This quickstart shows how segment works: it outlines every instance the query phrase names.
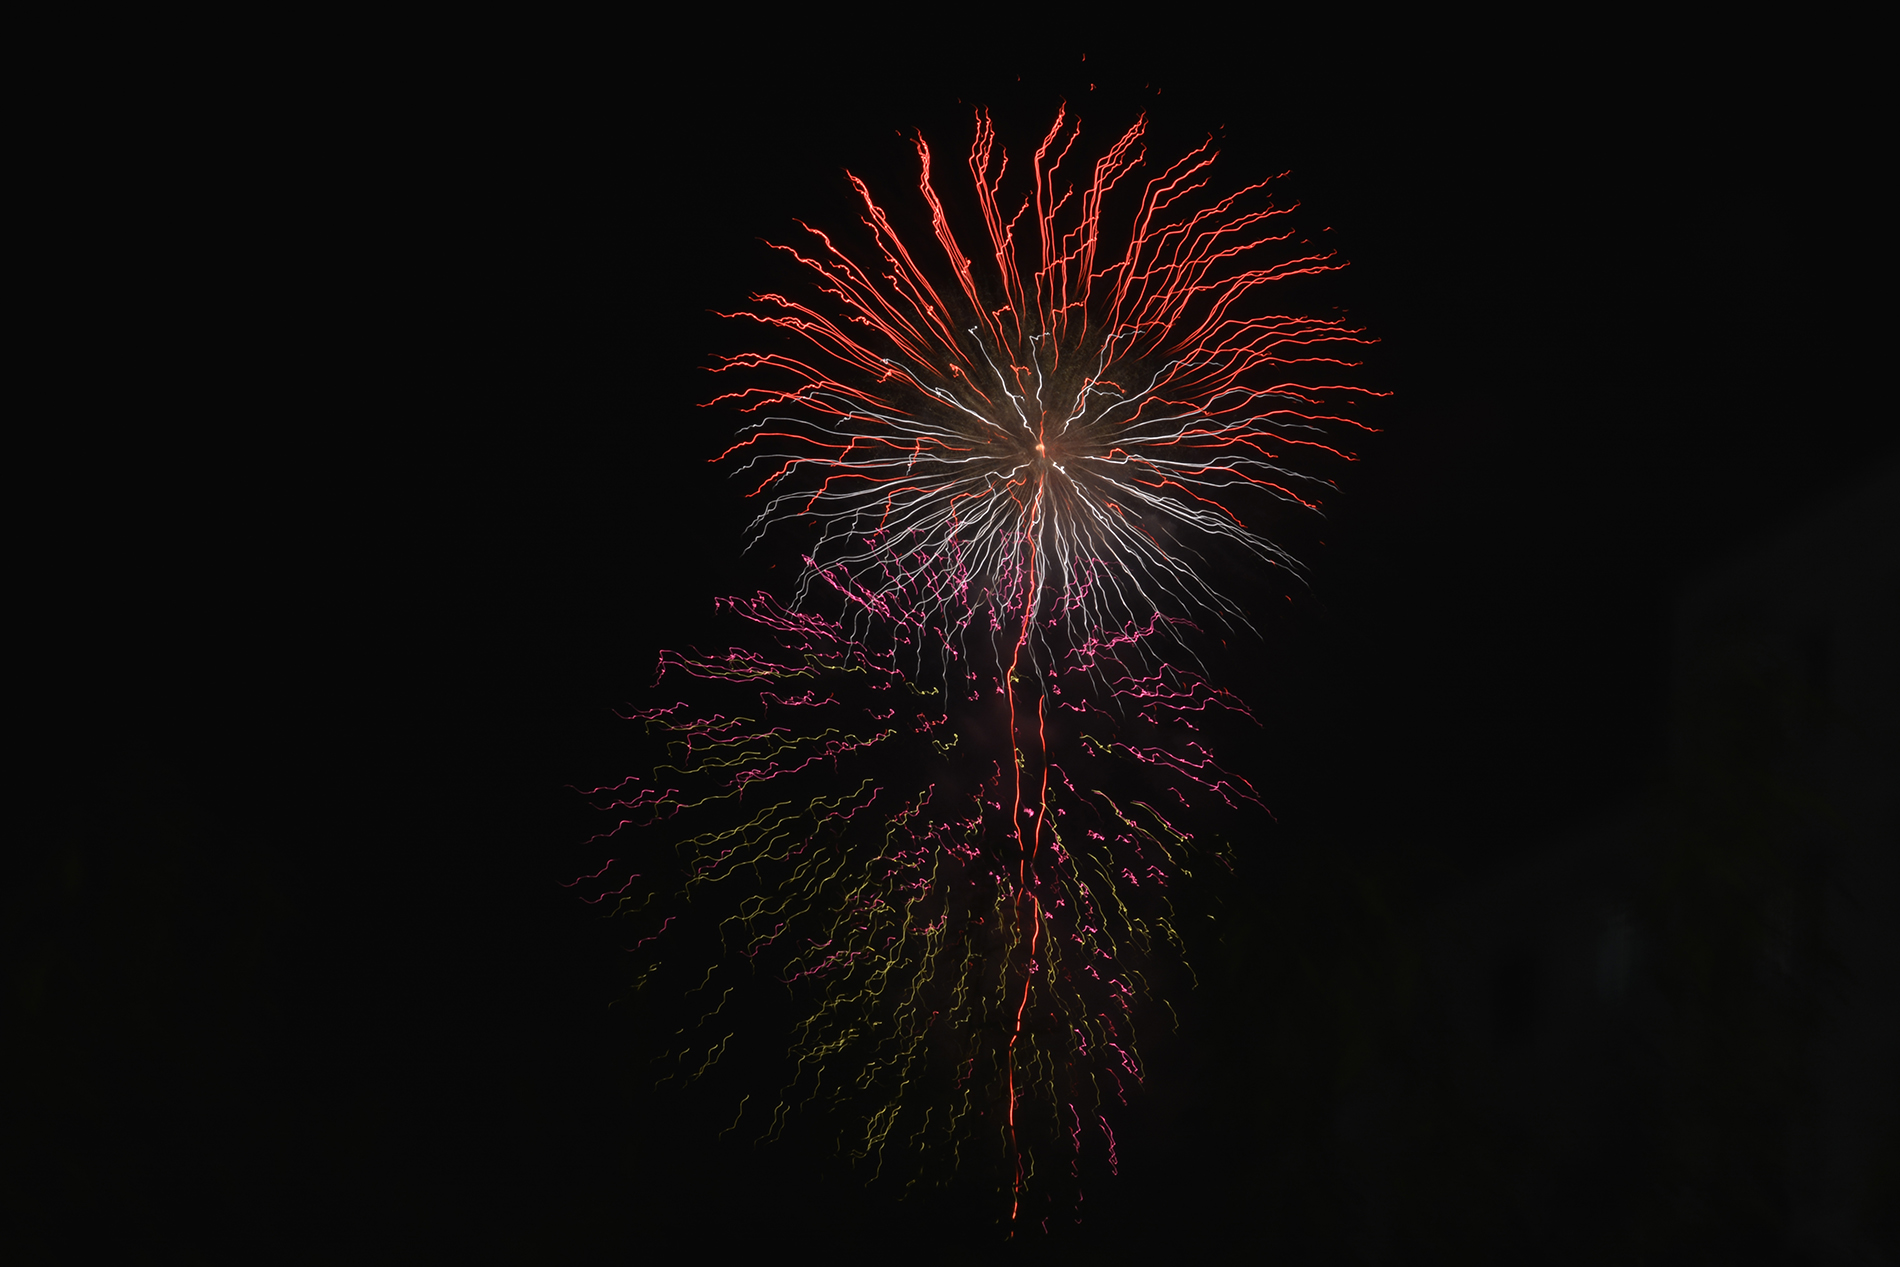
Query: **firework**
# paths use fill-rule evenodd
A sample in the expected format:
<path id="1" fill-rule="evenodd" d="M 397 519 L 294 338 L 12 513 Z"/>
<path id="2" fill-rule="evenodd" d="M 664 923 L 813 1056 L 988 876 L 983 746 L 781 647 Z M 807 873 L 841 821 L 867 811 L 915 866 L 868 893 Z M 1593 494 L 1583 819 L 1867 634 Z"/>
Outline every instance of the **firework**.
<path id="1" fill-rule="evenodd" d="M 852 176 L 870 246 L 855 256 L 818 227 L 779 247 L 815 285 L 810 295 L 761 294 L 733 317 L 777 332 L 783 347 L 722 360 L 749 382 L 711 402 L 749 416 L 725 454 L 760 505 L 751 534 L 805 533 L 804 571 L 790 599 L 727 600 L 745 645 L 662 655 L 659 685 L 694 681 L 696 698 L 633 713 L 670 748 L 654 775 L 597 791 L 623 823 L 669 833 L 675 856 L 644 868 L 612 865 L 587 883 L 640 921 L 641 989 L 674 964 L 719 1001 L 664 1057 L 660 1080 L 703 1078 L 744 1027 L 718 1021 L 739 979 L 771 979 L 805 1002 L 777 1103 L 754 1114 L 763 1138 L 814 1101 L 839 1110 L 841 1148 L 879 1177 L 901 1151 L 912 1183 L 977 1162 L 998 1165 L 1013 1225 L 1041 1165 L 1074 1176 L 1088 1147 L 1117 1164 L 1111 1115 L 1145 1075 L 1136 1036 L 1140 999 L 1173 1011 L 1150 985 L 1158 955 L 1182 951 L 1175 886 L 1225 846 L 1190 829 L 1198 806 L 1259 804 L 1253 785 L 1216 763 L 1200 738 L 1210 710 L 1248 716 L 1243 702 L 1208 681 L 1193 642 L 1205 621 L 1247 628 L 1246 612 L 1205 577 L 1210 553 L 1295 568 L 1260 526 L 1282 507 L 1313 509 L 1329 483 L 1307 467 L 1350 457 L 1331 438 L 1356 424 L 1342 405 L 1363 392 L 1339 381 L 1362 334 L 1333 320 L 1262 312 L 1270 283 L 1340 267 L 1330 253 L 1302 251 L 1268 181 L 1211 196 L 1212 143 L 1162 167 L 1147 164 L 1140 120 L 1087 168 L 1078 159 L 1079 128 L 1060 112 L 1031 159 L 1024 190 L 1006 196 L 1009 163 L 984 113 L 968 158 L 984 240 L 978 258 L 965 253 L 933 184 L 931 150 L 919 136 L 920 190 L 941 264 L 924 268 L 865 183 Z"/>

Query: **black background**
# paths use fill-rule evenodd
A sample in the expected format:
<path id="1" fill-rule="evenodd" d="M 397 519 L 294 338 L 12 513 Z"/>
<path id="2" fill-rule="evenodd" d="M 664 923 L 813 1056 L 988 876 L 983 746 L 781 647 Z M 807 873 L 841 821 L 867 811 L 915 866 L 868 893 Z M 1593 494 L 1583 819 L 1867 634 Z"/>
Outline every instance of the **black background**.
<path id="1" fill-rule="evenodd" d="M 1353 36 L 1049 37 L 933 43 L 749 40 L 703 28 L 676 35 L 344 41 L 333 59 L 286 38 L 211 71 L 156 71 L 122 108 L 77 111 L 85 141 L 47 147 L 63 223 L 49 326 L 77 356 L 48 513 L 34 529 L 54 706 L 30 768 L 35 840 L 13 900 L 20 1158 L 7 1195 L 45 1214 L 54 1245 L 103 1237 L 216 1260 L 263 1241 L 288 1256 L 556 1258 L 740 1239 L 927 1258 L 993 1235 L 955 1201 L 902 1209 L 863 1195 L 821 1157 L 717 1148 L 639 1091 L 610 1002 L 623 985 L 616 941 L 558 883 L 598 866 L 594 817 L 568 788 L 618 778 L 627 747 L 612 710 L 643 688 L 657 647 L 694 638 L 716 597 L 773 581 L 738 555 L 741 498 L 709 462 L 733 431 L 704 367 L 742 342 L 712 314 L 782 276 L 760 237 L 787 238 L 794 217 L 849 227 L 847 166 L 896 206 L 914 191 L 913 130 L 957 173 L 979 104 L 1020 163 L 1064 100 L 1099 147 L 1145 110 L 1155 155 L 1219 135 L 1227 181 L 1275 174 L 1352 266 L 1297 292 L 1310 308 L 1341 306 L 1378 338 L 1359 380 L 1387 391 L 1320 525 L 1293 525 L 1311 588 L 1261 581 L 1261 667 L 1243 684 L 1267 723 L 1247 765 L 1274 805 L 1246 882 L 1313 894 L 1312 953 L 1333 954 L 1324 903 L 1373 868 L 1408 902 L 1644 793 L 1663 746 L 1671 601 L 1684 585 L 1892 458 L 1892 431 L 1866 386 L 1881 354 L 1886 279 L 1865 129 L 1876 99 L 1848 62 L 1763 41 L 1547 34 L 1506 46 L 1473 29 L 1363 46 Z M 1245 1244 L 1271 1206 L 1281 1250 L 1335 1261 L 1352 1220 L 1306 1218 L 1324 1195 L 1260 1197 L 1239 1110 L 1264 1076 L 1225 1022 L 1216 990 L 1161 1068 L 1083 1244 Z"/>

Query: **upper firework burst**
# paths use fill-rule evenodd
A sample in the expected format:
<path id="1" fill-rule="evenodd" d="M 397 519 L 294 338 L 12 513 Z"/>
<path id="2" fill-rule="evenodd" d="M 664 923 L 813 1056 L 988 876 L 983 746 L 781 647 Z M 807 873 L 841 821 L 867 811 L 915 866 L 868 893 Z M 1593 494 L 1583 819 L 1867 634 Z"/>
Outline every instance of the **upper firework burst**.
<path id="1" fill-rule="evenodd" d="M 1361 390 L 1333 382 L 1360 333 L 1333 320 L 1262 312 L 1261 288 L 1280 279 L 1341 268 L 1330 253 L 1303 253 L 1264 181 L 1223 197 L 1210 197 L 1211 140 L 1139 184 L 1146 119 L 1137 120 L 1078 183 L 1064 173 L 1080 132 L 1060 111 L 1032 160 L 1033 188 L 1012 212 L 1001 193 L 1008 164 L 987 114 L 979 114 L 969 164 L 991 257 L 979 266 L 959 246 L 931 180 L 931 150 L 918 136 L 922 194 L 950 276 L 932 281 L 862 181 L 852 176 L 881 265 L 867 268 L 815 228 L 805 251 L 779 246 L 816 275 L 823 301 L 755 294 L 756 310 L 732 314 L 797 333 L 809 351 L 728 356 L 718 368 L 774 370 L 782 381 L 722 395 L 761 415 L 726 453 L 764 477 L 750 493 L 765 499 L 752 539 L 779 521 L 804 519 L 818 524 L 799 598 L 819 579 L 911 642 L 936 641 L 954 657 L 972 623 L 1016 641 L 1057 631 L 1078 651 L 1155 631 L 1158 617 L 1201 610 L 1245 620 L 1194 568 L 1208 542 L 1224 539 L 1272 565 L 1293 561 L 1260 530 L 1256 516 L 1274 501 L 1313 507 L 1326 480 L 1297 468 L 1298 455 L 1349 457 L 1325 441 L 1329 425 L 1357 426 L 1328 401 Z"/>

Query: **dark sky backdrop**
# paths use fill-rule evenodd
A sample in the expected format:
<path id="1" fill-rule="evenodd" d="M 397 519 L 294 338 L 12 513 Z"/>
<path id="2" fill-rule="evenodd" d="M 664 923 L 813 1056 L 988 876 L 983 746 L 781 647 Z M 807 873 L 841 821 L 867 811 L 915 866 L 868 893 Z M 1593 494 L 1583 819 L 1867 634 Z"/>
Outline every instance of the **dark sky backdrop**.
<path id="1" fill-rule="evenodd" d="M 1096 150 L 1146 110 L 1156 156 L 1220 133 L 1225 183 L 1286 171 L 1302 228 L 1326 227 L 1351 268 L 1298 291 L 1312 307 L 1341 306 L 1380 339 L 1358 380 L 1390 391 L 1320 524 L 1292 525 L 1312 581 L 1292 604 L 1263 588 L 1262 653 L 1248 689 L 1268 723 L 1246 764 L 1281 819 L 1261 853 L 1399 857 L 1415 897 L 1639 796 L 1661 750 L 1671 600 L 1697 572 L 1766 538 L 1894 452 L 1890 426 L 1862 388 L 1879 345 L 1862 294 L 1888 275 L 1861 126 L 1873 100 L 1853 76 L 1771 73 L 1763 49 L 1489 56 L 1450 37 L 1430 55 L 1317 48 L 1201 51 L 1048 39 L 1015 53 L 728 50 L 709 37 L 569 62 L 563 52 L 428 55 L 432 70 L 320 74 L 261 119 L 246 114 L 267 68 L 239 92 L 194 91 L 177 127 L 128 125 L 178 201 L 179 238 L 209 263 L 193 309 L 232 352 L 173 357 L 156 376 L 187 416 L 195 392 L 246 428 L 214 436 L 184 424 L 114 472 L 134 488 L 147 460 L 187 472 L 106 566 L 167 633 L 122 656 L 110 689 L 143 702 L 109 735 L 84 731 L 125 791 L 103 809 L 83 793 L 44 884 L 77 922 L 142 909 L 126 844 L 168 812 L 182 827 L 155 987 L 184 1002 L 147 1037 L 87 1040 L 158 1072 L 148 1096 L 102 1065 L 130 1117 L 90 1119 L 101 1143 L 86 1207 L 191 1228 L 193 1201 L 128 1178 L 191 1122 L 220 1157 L 191 1188 L 227 1193 L 257 1226 L 287 1219 L 315 1243 L 350 1243 L 364 1211 L 422 1211 L 416 1231 L 530 1244 L 638 1242 L 682 1226 L 715 1240 L 742 1222 L 783 1220 L 865 1236 L 926 1235 L 909 1214 L 871 1209 L 790 1154 L 679 1182 L 714 1156 L 624 1089 L 613 947 L 554 884 L 600 863 L 569 785 L 618 777 L 624 750 L 611 711 L 648 681 L 656 647 L 693 637 L 716 596 L 769 581 L 736 557 L 742 499 L 707 462 L 733 431 L 733 416 L 708 410 L 710 353 L 742 346 L 709 312 L 783 276 L 758 237 L 789 237 L 794 216 L 851 228 L 845 166 L 898 206 L 915 196 L 910 131 L 925 131 L 957 196 L 973 106 L 988 105 L 1019 164 L 1065 99 Z M 1148 1154 L 1220 1168 L 1217 1085 L 1179 1093 Z M 1184 1179 L 1137 1160 L 1110 1199 L 1128 1227 L 1182 1233 Z M 146 936 L 130 913 L 87 942 L 100 980 Z M 191 273 L 139 238 L 127 266 L 177 288 Z M 206 985 L 247 954 L 263 966 L 234 986 Z M 239 488 L 212 474 L 237 453 L 251 473 Z M 117 897 L 67 885 L 73 862 Z"/>

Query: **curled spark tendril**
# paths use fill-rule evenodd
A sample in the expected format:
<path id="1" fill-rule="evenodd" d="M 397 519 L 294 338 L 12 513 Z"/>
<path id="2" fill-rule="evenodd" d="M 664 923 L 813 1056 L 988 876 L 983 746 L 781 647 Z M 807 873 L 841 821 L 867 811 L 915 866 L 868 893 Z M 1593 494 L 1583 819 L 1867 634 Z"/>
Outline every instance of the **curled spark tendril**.
<path id="1" fill-rule="evenodd" d="M 817 287 L 807 301 L 767 292 L 730 317 L 785 334 L 784 349 L 725 357 L 716 369 L 759 378 L 712 401 L 753 416 L 724 454 L 761 503 L 750 537 L 807 525 L 817 530 L 789 605 L 764 594 L 722 606 L 773 649 L 664 652 L 656 685 L 692 678 L 699 699 L 633 713 L 670 751 L 653 776 L 594 791 L 626 826 L 673 831 L 677 865 L 624 860 L 579 883 L 643 923 L 640 987 L 664 970 L 671 925 L 685 907 L 723 912 L 698 992 L 744 977 L 770 979 L 809 1004 L 791 1037 L 788 1080 L 758 1131 L 769 1138 L 814 1100 L 841 1110 L 840 1149 L 881 1177 L 898 1146 L 915 1183 L 982 1158 L 999 1166 L 1013 1227 L 1042 1167 L 1097 1146 L 1118 1165 L 1110 1113 L 1146 1075 L 1135 1030 L 1164 946 L 1183 951 L 1177 885 L 1226 847 L 1190 829 L 1198 806 L 1260 804 L 1252 784 L 1216 763 L 1200 737 L 1210 711 L 1251 717 L 1241 700 L 1207 681 L 1190 640 L 1200 617 L 1249 628 L 1246 612 L 1198 570 L 1210 550 L 1296 568 L 1260 526 L 1281 506 L 1314 509 L 1329 483 L 1300 464 L 1351 457 L 1332 440 L 1365 390 L 1341 382 L 1364 335 L 1334 320 L 1260 311 L 1269 284 L 1342 267 L 1329 252 L 1302 251 L 1268 181 L 1210 196 L 1211 141 L 1143 178 L 1145 118 L 1077 176 L 1079 128 L 1062 112 L 1034 152 L 1027 190 L 1012 207 L 1003 193 L 1009 160 L 981 112 L 968 162 L 983 227 L 982 263 L 964 251 L 933 184 L 930 147 L 918 136 L 919 187 L 949 280 L 922 267 L 864 181 L 850 177 L 873 248 L 866 264 L 809 224 L 803 246 L 777 245 Z M 716 1023 L 734 987 L 727 985 L 658 1077 L 695 1082 L 717 1065 L 742 1026 Z"/>

